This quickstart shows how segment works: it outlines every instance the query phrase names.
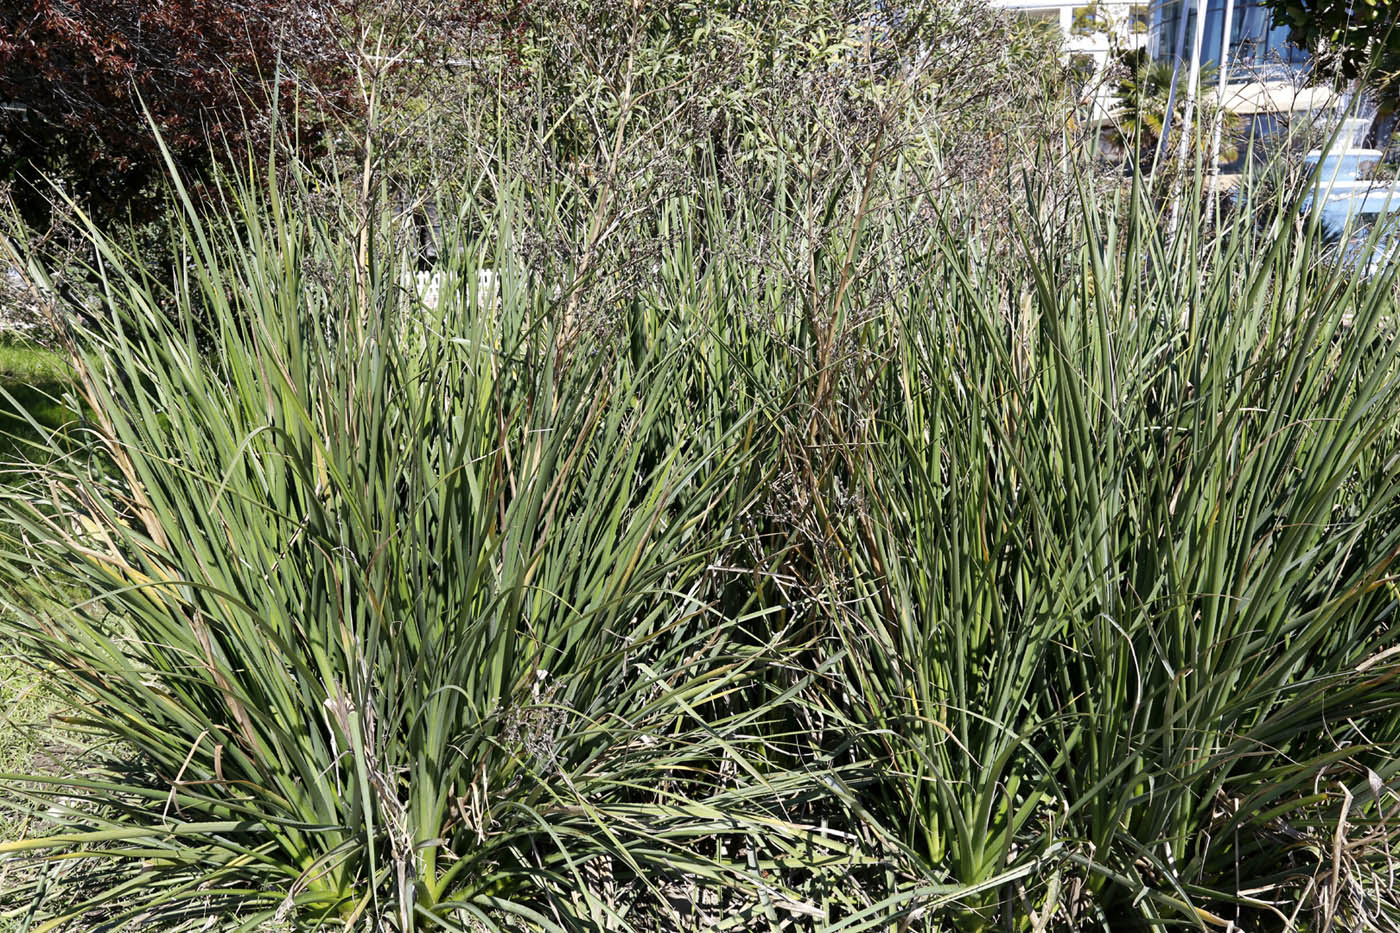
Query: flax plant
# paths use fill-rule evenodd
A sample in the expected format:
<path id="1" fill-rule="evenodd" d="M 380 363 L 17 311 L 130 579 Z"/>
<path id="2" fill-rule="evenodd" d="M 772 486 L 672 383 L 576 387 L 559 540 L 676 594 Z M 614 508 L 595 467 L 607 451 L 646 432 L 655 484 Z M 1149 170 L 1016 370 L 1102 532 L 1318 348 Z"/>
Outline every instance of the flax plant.
<path id="1" fill-rule="evenodd" d="M 763 843 L 790 825 L 773 806 L 802 788 L 792 777 L 761 778 L 746 760 L 767 707 L 726 704 L 725 696 L 756 681 L 767 647 L 728 637 L 740 618 L 714 616 L 703 590 L 716 538 L 745 500 L 747 418 L 700 436 L 672 420 L 679 362 L 668 345 L 620 358 L 601 347 L 558 366 L 544 298 L 511 261 L 508 205 L 496 205 L 495 247 L 449 232 L 438 307 L 423 307 L 387 216 L 362 239 L 316 199 L 311 180 L 268 175 L 265 185 L 227 185 L 221 207 L 198 208 L 181 194 L 175 244 L 184 264 L 170 283 L 96 228 L 86 228 L 104 301 L 101 325 L 74 347 L 80 389 L 92 415 L 86 447 L 65 453 L 4 494 L 3 590 L 14 636 L 73 708 L 72 727 L 119 743 L 108 762 L 16 786 L 46 830 L 4 846 L 3 857 L 35 859 L 43 870 L 0 894 L 0 903 L 48 929 L 79 923 L 177 928 L 217 917 L 232 930 L 274 923 L 384 928 L 627 928 L 636 903 L 662 915 L 710 884 L 734 912 L 773 902 L 776 888 L 757 882 Z"/>
<path id="2" fill-rule="evenodd" d="M 1018 258 L 993 266 L 970 245 L 988 240 L 979 220 L 899 233 L 893 263 L 916 264 L 898 319 L 882 321 L 883 384 L 860 403 L 878 430 L 853 456 L 866 507 L 845 522 L 845 562 L 833 573 L 831 614 L 847 659 L 842 687 L 828 700 L 870 755 L 870 772 L 848 786 L 890 845 L 903 852 L 910 901 L 961 890 L 948 921 L 965 930 L 1005 923 L 1113 928 L 1290 921 L 1347 885 L 1326 872 L 1346 859 L 1324 840 L 1355 832 L 1360 877 L 1393 863 L 1395 702 L 1394 634 L 1400 398 L 1394 271 L 1377 281 L 1325 264 L 1317 231 L 1282 201 L 1209 231 L 1200 222 L 1170 240 L 1140 188 L 1116 192 L 1080 174 L 1081 195 L 1061 204 L 1035 197 L 1018 222 Z M 1392 896 L 1355 895 L 1350 923 L 1396 911 Z"/>
<path id="3" fill-rule="evenodd" d="M 858 145 L 810 148 L 822 171 L 778 153 L 752 179 L 704 145 L 691 154 L 697 184 L 660 187 L 620 234 L 598 237 L 588 189 L 515 168 L 505 140 L 477 178 L 432 186 L 442 227 L 435 301 L 422 301 L 397 217 L 337 205 L 334 188 L 292 169 L 224 187 L 215 205 L 179 204 L 173 279 L 89 226 L 103 315 L 72 349 L 88 421 L 0 498 L 0 571 L 14 635 L 107 755 L 69 775 L 9 782 L 44 831 L 0 847 L 35 870 L 0 903 L 42 925 L 243 926 L 568 930 L 798 927 L 816 930 L 1394 929 L 1400 804 L 1396 557 L 1400 555 L 1400 352 L 1395 270 L 1373 279 L 1330 261 L 1317 228 L 1287 198 L 1248 192 L 1217 219 L 1191 213 L 1172 235 L 1141 182 L 1102 178 L 1060 146 L 989 216 L 948 195 L 929 138 L 906 160 L 922 119 L 911 110 Z"/>

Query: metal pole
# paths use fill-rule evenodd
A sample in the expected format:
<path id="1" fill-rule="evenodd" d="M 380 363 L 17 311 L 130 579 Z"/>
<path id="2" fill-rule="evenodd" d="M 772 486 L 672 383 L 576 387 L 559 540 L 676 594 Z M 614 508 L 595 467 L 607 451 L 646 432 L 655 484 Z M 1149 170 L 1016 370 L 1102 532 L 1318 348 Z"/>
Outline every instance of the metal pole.
<path id="1" fill-rule="evenodd" d="M 1176 0 L 1181 6 L 1173 52 L 1173 69 L 1164 116 L 1161 136 L 1158 142 L 1157 157 L 1154 161 L 1153 176 L 1155 176 L 1157 162 L 1165 158 L 1172 124 L 1177 86 L 1179 78 L 1183 47 L 1185 40 L 1186 21 L 1190 6 L 1190 0 Z"/>
<path id="2" fill-rule="evenodd" d="M 1213 168 L 1213 174 L 1218 175 L 1220 168 L 1220 159 L 1225 111 L 1224 107 L 1229 66 L 1228 60 L 1233 18 L 1234 0 L 1226 0 L 1220 45 L 1217 104 L 1217 112 L 1212 135 L 1211 156 L 1211 164 Z"/>
<path id="3" fill-rule="evenodd" d="M 1221 195 L 1220 166 L 1223 128 L 1226 117 L 1225 105 L 1229 65 L 1229 50 L 1233 19 L 1234 0 L 1226 0 L 1221 36 L 1217 90 L 1217 110 L 1213 124 L 1211 150 L 1211 179 L 1212 189 L 1208 205 L 1207 224 L 1215 217 L 1219 216 Z"/>
<path id="4" fill-rule="evenodd" d="M 1196 27 L 1194 32 L 1182 125 L 1179 137 L 1177 159 L 1177 177 L 1173 186 L 1174 191 L 1169 230 L 1175 232 L 1179 215 L 1182 190 L 1184 184 L 1189 140 L 1199 88 L 1200 58 L 1204 37 L 1208 0 L 1201 0 L 1197 8 Z"/>

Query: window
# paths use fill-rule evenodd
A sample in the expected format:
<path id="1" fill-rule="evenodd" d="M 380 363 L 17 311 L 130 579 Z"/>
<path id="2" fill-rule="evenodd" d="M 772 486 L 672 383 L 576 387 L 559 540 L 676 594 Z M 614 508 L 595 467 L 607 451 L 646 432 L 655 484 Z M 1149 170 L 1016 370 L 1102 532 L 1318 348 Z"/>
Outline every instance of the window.
<path id="1" fill-rule="evenodd" d="M 1288 42 L 1288 27 L 1273 27 L 1271 12 L 1261 0 L 1235 0 L 1228 36 L 1228 59 L 1231 69 L 1241 69 L 1231 76 L 1244 81 L 1247 71 L 1281 65 L 1294 67 L 1307 63 L 1307 53 Z M 1187 58 L 1190 54 L 1196 24 L 1197 8 L 1188 8 L 1188 0 L 1169 0 L 1161 9 L 1159 30 L 1156 39 L 1157 59 Z M 1200 58 L 1204 64 L 1219 66 L 1225 3 L 1221 0 L 1201 0 L 1205 10 L 1205 27 Z M 1181 49 L 1177 47 L 1178 32 L 1182 35 Z M 1183 12 L 1185 16 L 1185 30 L 1181 30 Z"/>
<path id="2" fill-rule="evenodd" d="M 1147 33 L 1149 29 L 1151 20 L 1151 9 L 1149 5 L 1132 5 L 1129 11 L 1128 29 L 1131 34 L 1140 35 Z"/>
<path id="3" fill-rule="evenodd" d="M 1072 12 L 1072 23 L 1071 30 L 1072 34 L 1081 36 L 1090 35 L 1097 32 L 1106 32 L 1112 27 L 1107 18 L 1101 11 L 1097 2 L 1074 8 Z"/>
<path id="4" fill-rule="evenodd" d="M 1020 11 L 1021 18 L 1030 24 L 1033 29 L 1052 31 L 1058 35 L 1060 30 L 1060 17 L 1058 9 L 1029 10 Z"/>

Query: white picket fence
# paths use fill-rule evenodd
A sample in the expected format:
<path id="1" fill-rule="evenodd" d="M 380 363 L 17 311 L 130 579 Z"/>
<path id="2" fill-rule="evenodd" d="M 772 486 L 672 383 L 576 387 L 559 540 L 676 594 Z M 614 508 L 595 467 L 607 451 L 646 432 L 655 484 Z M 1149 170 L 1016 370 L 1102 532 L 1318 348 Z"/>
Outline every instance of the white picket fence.
<path id="1" fill-rule="evenodd" d="M 440 269 L 434 269 L 415 272 L 415 296 L 417 301 L 426 311 L 439 311 L 444 287 L 450 287 L 447 271 Z M 488 302 L 493 303 L 499 299 L 499 278 L 494 270 L 489 268 L 477 269 L 476 293 L 478 302 L 484 304 Z M 463 299 L 467 298 L 464 288 Z"/>

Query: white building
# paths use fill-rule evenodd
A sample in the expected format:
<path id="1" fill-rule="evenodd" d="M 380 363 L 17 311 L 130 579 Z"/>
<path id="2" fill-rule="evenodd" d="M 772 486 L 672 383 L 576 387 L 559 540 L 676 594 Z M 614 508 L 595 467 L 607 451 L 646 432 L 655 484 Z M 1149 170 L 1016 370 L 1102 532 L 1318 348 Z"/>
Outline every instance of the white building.
<path id="1" fill-rule="evenodd" d="M 1150 36 L 1153 9 L 1148 3 L 1123 0 L 1100 0 L 1093 2 L 1066 3 L 1049 0 L 991 0 L 994 7 L 1015 11 L 1024 18 L 1058 30 L 1064 41 L 1064 53 L 1068 62 L 1084 70 L 1086 91 L 1093 106 L 1092 118 L 1099 121 L 1109 116 L 1114 88 L 1107 76 L 1110 59 L 1121 52 L 1136 50 L 1146 45 Z"/>
<path id="2" fill-rule="evenodd" d="M 1206 9 L 1199 60 L 1203 66 L 1219 68 L 1223 47 L 1231 83 L 1272 80 L 1294 82 L 1309 69 L 1309 54 L 1290 43 L 1288 26 L 1273 26 L 1272 11 L 1260 0 L 1160 0 L 1152 5 L 1148 47 L 1150 56 L 1159 61 L 1188 60 L 1194 43 L 1198 10 Z M 1230 19 L 1228 36 L 1221 33 L 1227 11 Z"/>
<path id="3" fill-rule="evenodd" d="M 1279 131 L 1283 124 L 1302 115 L 1334 107 L 1338 100 L 1328 88 L 1311 86 L 1308 80 L 1311 62 L 1309 53 L 1289 43 L 1289 27 L 1273 25 L 1272 11 L 1260 0 L 1159 0 L 1153 6 L 1147 49 L 1154 61 L 1180 63 L 1183 77 L 1195 52 L 1202 67 L 1219 72 L 1223 64 L 1226 81 L 1223 101 L 1225 108 L 1246 120 L 1247 135 L 1262 143 Z M 1204 23 L 1198 34 L 1198 18 L 1204 9 Z"/>

